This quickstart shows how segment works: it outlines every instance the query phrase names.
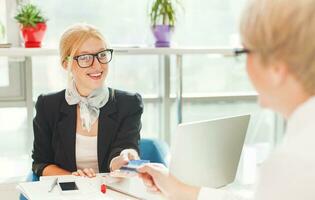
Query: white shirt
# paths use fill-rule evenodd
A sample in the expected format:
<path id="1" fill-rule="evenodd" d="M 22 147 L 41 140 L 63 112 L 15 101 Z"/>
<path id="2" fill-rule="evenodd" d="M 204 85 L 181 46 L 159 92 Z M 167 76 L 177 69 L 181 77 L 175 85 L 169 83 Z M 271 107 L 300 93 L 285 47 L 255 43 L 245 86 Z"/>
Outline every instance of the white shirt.
<path id="1" fill-rule="evenodd" d="M 81 135 L 77 133 L 76 136 L 76 161 L 77 169 L 92 168 L 97 174 L 99 171 L 98 165 L 97 150 L 97 136 L 92 136 L 94 137 Z"/>
<path id="2" fill-rule="evenodd" d="M 254 197 L 255 200 L 315 200 L 315 97 L 312 97 L 307 101 L 295 110 L 289 119 L 285 136 L 283 141 L 267 161 L 263 165 L 260 172 L 260 178 L 258 182 Z M 244 199 L 224 190 L 207 188 L 202 188 L 199 194 L 198 200 L 204 200 L 208 199 L 219 200 L 227 200 Z"/>

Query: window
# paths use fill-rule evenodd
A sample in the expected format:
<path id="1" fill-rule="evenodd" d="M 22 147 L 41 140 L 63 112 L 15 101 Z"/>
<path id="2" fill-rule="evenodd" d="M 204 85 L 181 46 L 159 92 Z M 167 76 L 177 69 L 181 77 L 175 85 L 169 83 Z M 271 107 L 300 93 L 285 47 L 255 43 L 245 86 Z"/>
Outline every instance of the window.
<path id="1" fill-rule="evenodd" d="M 1 105 L 1 101 L 10 100 L 21 100 L 23 97 L 23 81 L 22 77 L 23 69 L 17 59 L 11 59 L 13 58 L 8 59 L 7 57 L 1 57 L 0 55 L 0 103 Z M 0 24 L 2 25 L 3 31 L 3 36 L 0 30 L 0 43 L 2 42 L 6 43 L 8 33 L 9 25 L 7 22 L 8 21 L 8 17 L 10 17 L 6 11 L 6 8 L 10 6 L 8 5 L 12 2 L 10 1 L 0 0 Z"/>
<path id="2" fill-rule="evenodd" d="M 246 75 L 244 58 L 232 58 L 209 55 L 184 55 L 183 60 L 183 93 L 184 97 L 183 112 L 183 122 L 211 119 L 218 117 L 248 113 L 252 113 L 253 115 L 247 140 L 248 145 L 259 146 L 257 153 L 269 151 L 275 142 L 275 117 L 274 113 L 262 110 L 257 106 L 255 93 Z M 82 1 L 70 0 L 66 1 L 56 0 L 30 0 L 40 6 L 45 14 L 49 18 L 47 33 L 44 42 L 45 47 L 57 48 L 59 44 L 59 38 L 65 28 L 77 22 L 85 22 L 98 26 L 112 46 L 121 45 L 125 46 L 144 45 L 153 45 L 154 41 L 150 28 L 148 13 L 151 1 L 135 0 L 122 0 L 118 1 L 110 0 L 96 0 Z M 110 64 L 110 70 L 107 82 L 108 86 L 139 93 L 143 96 L 145 107 L 143 117 L 143 124 L 142 137 L 171 137 L 174 133 L 177 122 L 175 98 L 176 88 L 176 59 L 171 56 L 170 72 L 166 78 L 170 78 L 170 83 L 165 86 L 170 88 L 169 107 L 171 116 L 163 116 L 161 88 L 164 87 L 160 63 L 160 57 L 155 55 L 114 55 L 113 60 Z M 232 46 L 239 43 L 238 30 L 239 15 L 245 0 L 182 0 L 183 10 L 179 11 L 178 22 L 173 38 L 173 45 L 184 46 Z M 36 101 L 38 94 L 56 91 L 66 88 L 67 72 L 61 68 L 58 56 L 33 57 L 33 97 Z M 23 89 L 23 83 L 22 76 L 16 83 L 9 77 L 24 72 L 20 62 L 6 58 L 0 58 L 0 97 L 17 97 Z M 9 152 L 15 152 L 15 159 L 24 161 L 24 167 L 28 163 L 31 146 L 26 133 L 16 141 L 13 136 L 1 142 L 2 159 L 8 159 Z M 0 135 L 3 136 L 11 132 L 18 133 L 24 133 L 30 131 L 26 126 L 26 114 L 24 109 L 6 108 L 0 108 L 0 119 L 7 120 L 9 125 L 7 129 L 1 129 Z M 169 119 L 169 130 L 161 129 L 164 119 Z M 4 7 L 1 3 L 5 0 L 0 0 L 0 20 L 4 20 L 2 15 Z M 235 98 L 239 94 L 245 94 L 252 98 Z M 265 154 L 263 153 L 255 161 L 259 162 L 263 159 Z M 225 96 L 224 100 L 212 96 Z M 7 174 L 0 177 L 12 176 Z M 19 119 L 14 119 L 16 114 Z"/>

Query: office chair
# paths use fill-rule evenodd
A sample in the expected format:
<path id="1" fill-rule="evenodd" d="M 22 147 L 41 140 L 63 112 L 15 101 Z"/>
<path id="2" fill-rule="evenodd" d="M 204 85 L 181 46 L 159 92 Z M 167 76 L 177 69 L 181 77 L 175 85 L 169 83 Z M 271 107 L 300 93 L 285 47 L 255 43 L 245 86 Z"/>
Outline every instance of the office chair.
<path id="1" fill-rule="evenodd" d="M 140 158 L 144 160 L 150 160 L 150 162 L 160 163 L 166 165 L 164 166 L 168 166 L 170 157 L 169 148 L 167 144 L 163 141 L 156 139 L 151 139 L 145 138 L 147 139 L 141 139 L 140 142 Z"/>

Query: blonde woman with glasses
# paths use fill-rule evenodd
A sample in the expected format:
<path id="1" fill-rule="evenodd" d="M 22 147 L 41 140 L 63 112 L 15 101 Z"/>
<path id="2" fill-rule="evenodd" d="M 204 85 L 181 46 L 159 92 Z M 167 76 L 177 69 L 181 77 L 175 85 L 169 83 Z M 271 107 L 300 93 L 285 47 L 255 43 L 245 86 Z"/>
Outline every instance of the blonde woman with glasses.
<path id="1" fill-rule="evenodd" d="M 60 52 L 61 66 L 70 74 L 67 89 L 55 93 L 39 96 L 36 105 L 36 114 L 33 124 L 34 129 L 33 162 L 32 168 L 34 173 L 39 176 L 60 175 L 73 174 L 73 175 L 93 177 L 98 172 L 107 172 L 118 169 L 132 159 L 139 159 L 138 143 L 140 138 L 141 118 L 143 111 L 143 103 L 140 95 L 112 89 L 104 85 L 109 69 L 108 64 L 112 60 L 113 50 L 109 48 L 104 38 L 98 29 L 88 24 L 77 24 L 68 28 L 63 34 L 60 41 Z"/>
<path id="2" fill-rule="evenodd" d="M 315 200 L 315 194 L 314 186 L 315 180 L 315 101 L 315 0 L 250 0 L 241 20 L 241 36 L 245 49 L 236 53 L 247 53 L 247 72 L 259 95 L 259 104 L 280 113 L 287 119 L 287 129 L 283 141 L 267 161 L 263 164 L 254 197 L 255 200 Z M 156 164 L 143 165 L 139 170 L 145 184 L 152 190 L 159 191 L 169 199 L 188 200 L 193 199 L 206 200 L 224 200 L 241 198 L 224 190 L 207 188 L 201 188 L 185 184 L 175 178 L 163 166 Z"/>

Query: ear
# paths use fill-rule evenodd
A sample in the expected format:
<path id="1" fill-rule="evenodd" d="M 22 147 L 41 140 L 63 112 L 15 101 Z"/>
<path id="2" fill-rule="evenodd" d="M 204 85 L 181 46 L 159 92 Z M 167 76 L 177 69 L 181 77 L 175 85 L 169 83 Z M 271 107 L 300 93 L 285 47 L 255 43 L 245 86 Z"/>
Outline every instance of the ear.
<path id="1" fill-rule="evenodd" d="M 288 77 L 289 73 L 288 68 L 286 64 L 282 62 L 277 62 L 268 67 L 270 71 L 270 78 L 274 86 L 280 86 L 284 84 Z"/>
<path id="2" fill-rule="evenodd" d="M 67 71 L 68 70 L 68 66 L 69 62 L 67 59 L 65 59 L 62 64 L 63 69 Z"/>

